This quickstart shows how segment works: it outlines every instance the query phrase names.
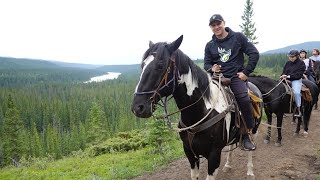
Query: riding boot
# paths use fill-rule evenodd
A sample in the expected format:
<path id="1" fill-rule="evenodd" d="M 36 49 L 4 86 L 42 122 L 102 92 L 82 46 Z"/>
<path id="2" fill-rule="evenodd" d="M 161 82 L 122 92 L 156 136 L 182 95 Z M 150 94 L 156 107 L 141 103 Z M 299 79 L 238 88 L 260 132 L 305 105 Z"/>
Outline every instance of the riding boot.
<path id="1" fill-rule="evenodd" d="M 242 149 L 248 151 L 254 151 L 256 148 L 255 143 L 253 141 L 251 129 L 247 132 L 249 133 L 243 135 L 242 144 Z"/>
<path id="2" fill-rule="evenodd" d="M 294 115 L 296 117 L 301 117 L 302 115 L 300 108 L 301 107 L 297 107 Z"/>

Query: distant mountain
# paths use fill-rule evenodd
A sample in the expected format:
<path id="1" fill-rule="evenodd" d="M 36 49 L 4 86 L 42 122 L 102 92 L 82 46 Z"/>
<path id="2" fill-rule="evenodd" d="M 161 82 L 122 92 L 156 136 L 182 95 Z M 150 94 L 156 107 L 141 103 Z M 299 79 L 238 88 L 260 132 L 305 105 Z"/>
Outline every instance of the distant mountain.
<path id="1" fill-rule="evenodd" d="M 309 41 L 311 42 L 306 42 L 298 44 L 288 46 L 281 48 L 276 49 L 267 51 L 262 53 L 263 54 L 271 54 L 282 53 L 286 53 L 292 49 L 296 49 L 298 50 L 305 49 L 306 51 L 310 51 L 310 52 L 315 48 L 320 48 L 320 41 Z"/>
<path id="2" fill-rule="evenodd" d="M 51 62 L 42 60 L 38 60 L 22 58 L 1 57 L 0 57 L 0 69 L 48 69 L 59 68 L 59 66 Z"/>
<path id="3" fill-rule="evenodd" d="M 88 64 L 74 63 L 70 63 L 58 61 L 48 61 L 51 62 L 62 67 L 80 68 L 83 69 L 95 69 L 102 66 L 104 65 L 96 65 Z"/>
<path id="4" fill-rule="evenodd" d="M 118 72 L 122 73 L 135 72 L 140 72 L 140 65 L 138 64 L 133 64 L 131 65 L 106 65 L 95 69 L 95 70 L 107 72 Z"/>

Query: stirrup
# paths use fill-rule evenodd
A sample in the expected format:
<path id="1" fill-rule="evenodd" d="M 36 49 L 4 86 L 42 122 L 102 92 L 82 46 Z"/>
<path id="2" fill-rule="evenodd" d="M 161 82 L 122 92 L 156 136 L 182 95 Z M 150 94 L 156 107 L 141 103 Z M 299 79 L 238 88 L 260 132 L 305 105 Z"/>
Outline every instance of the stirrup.
<path id="1" fill-rule="evenodd" d="M 250 130 L 248 130 L 248 133 L 244 135 L 242 135 L 241 140 L 241 150 L 250 151 L 254 151 L 256 149 L 256 145 L 254 141 L 253 140 L 252 135 L 252 131 Z M 250 142 L 247 143 L 252 143 L 250 144 L 254 147 L 250 148 L 246 148 L 245 145 L 245 139 L 248 139 L 246 140 Z M 243 137 L 244 136 L 246 137 Z"/>

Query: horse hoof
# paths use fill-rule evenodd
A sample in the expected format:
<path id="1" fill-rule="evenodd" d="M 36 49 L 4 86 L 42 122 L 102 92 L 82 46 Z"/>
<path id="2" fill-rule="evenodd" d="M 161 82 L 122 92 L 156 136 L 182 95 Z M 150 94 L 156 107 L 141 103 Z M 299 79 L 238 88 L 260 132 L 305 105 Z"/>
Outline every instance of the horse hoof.
<path id="1" fill-rule="evenodd" d="M 226 173 L 230 172 L 232 168 L 230 167 L 232 166 L 224 166 L 223 168 L 223 172 Z"/>
<path id="2" fill-rule="evenodd" d="M 280 147 L 282 145 L 281 142 L 276 142 L 275 145 L 276 147 Z"/>
<path id="3" fill-rule="evenodd" d="M 297 137 L 299 133 L 296 132 L 292 135 L 295 137 Z"/>
<path id="4" fill-rule="evenodd" d="M 304 137 L 307 137 L 308 136 L 308 132 L 304 131 L 303 134 Z"/>
<path id="5" fill-rule="evenodd" d="M 248 175 L 247 173 L 247 178 L 245 179 L 250 180 L 255 180 L 255 176 L 252 174 L 253 175 Z"/>
<path id="6" fill-rule="evenodd" d="M 266 139 L 264 141 L 265 144 L 269 144 L 270 140 Z"/>

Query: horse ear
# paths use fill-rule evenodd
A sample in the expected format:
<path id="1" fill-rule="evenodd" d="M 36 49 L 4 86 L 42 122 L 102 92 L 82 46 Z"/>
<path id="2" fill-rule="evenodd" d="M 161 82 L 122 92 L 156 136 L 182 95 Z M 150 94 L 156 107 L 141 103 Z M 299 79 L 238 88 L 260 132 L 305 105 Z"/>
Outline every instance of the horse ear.
<path id="1" fill-rule="evenodd" d="M 168 48 L 171 53 L 172 53 L 178 49 L 181 44 L 183 39 L 183 35 L 181 35 L 178 39 L 168 45 Z"/>
<path id="2" fill-rule="evenodd" d="M 153 45 L 155 44 L 151 41 L 149 41 L 149 48 Z"/>

